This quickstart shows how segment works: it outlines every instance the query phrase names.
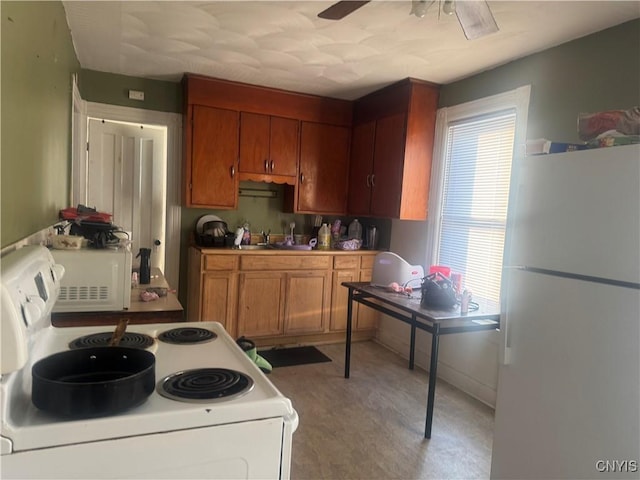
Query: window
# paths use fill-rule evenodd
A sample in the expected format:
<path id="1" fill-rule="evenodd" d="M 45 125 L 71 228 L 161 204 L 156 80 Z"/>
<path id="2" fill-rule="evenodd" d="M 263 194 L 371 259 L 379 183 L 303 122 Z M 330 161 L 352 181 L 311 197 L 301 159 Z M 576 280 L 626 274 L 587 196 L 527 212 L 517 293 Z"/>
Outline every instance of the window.
<path id="1" fill-rule="evenodd" d="M 438 111 L 434 183 L 432 187 L 429 252 L 430 264 L 448 265 L 454 271 L 462 273 L 464 286 L 471 290 L 474 296 L 485 298 L 498 303 L 500 299 L 502 269 L 510 185 L 515 146 L 523 143 L 529 92 L 529 86 L 513 92 Z"/>

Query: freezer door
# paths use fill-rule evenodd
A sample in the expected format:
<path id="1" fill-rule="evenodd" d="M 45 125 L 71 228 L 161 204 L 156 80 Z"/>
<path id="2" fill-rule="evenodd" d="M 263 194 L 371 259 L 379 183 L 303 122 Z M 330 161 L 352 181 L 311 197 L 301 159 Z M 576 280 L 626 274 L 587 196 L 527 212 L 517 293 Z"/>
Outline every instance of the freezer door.
<path id="1" fill-rule="evenodd" d="M 638 478 L 638 453 L 640 449 L 640 290 L 555 277 L 513 270 L 509 275 L 509 296 L 506 303 L 508 324 L 507 342 L 511 345 L 511 364 L 500 365 L 495 420 L 491 478 L 555 478 Z M 612 473 L 611 462 L 627 462 L 615 464 L 626 471 Z"/>
<path id="2" fill-rule="evenodd" d="M 526 157 L 518 167 L 514 204 L 509 220 L 507 265 L 532 267 L 640 283 L 640 144 L 560 154 Z"/>

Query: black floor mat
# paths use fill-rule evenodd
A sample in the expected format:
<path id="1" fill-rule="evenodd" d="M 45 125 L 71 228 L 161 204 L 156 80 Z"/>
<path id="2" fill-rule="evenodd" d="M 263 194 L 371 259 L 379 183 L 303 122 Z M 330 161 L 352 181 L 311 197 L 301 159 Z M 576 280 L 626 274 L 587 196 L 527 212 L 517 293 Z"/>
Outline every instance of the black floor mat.
<path id="1" fill-rule="evenodd" d="M 315 347 L 309 346 L 307 347 L 279 348 L 258 351 L 259 355 L 266 359 L 274 368 L 315 363 L 329 362 L 332 360 Z"/>

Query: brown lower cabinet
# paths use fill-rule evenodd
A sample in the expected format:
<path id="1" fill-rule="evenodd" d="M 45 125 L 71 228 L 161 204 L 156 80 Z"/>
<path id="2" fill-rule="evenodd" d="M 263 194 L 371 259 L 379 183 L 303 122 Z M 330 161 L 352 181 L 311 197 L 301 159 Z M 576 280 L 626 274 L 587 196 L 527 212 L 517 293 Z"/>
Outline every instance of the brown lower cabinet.
<path id="1" fill-rule="evenodd" d="M 240 287 L 238 293 L 238 336 L 257 337 L 279 335 L 284 334 L 284 322 L 286 279 L 286 274 L 282 272 L 249 272 L 240 274 Z"/>
<path id="2" fill-rule="evenodd" d="M 191 321 L 215 321 L 221 323 L 229 333 L 234 332 L 236 328 L 236 320 L 238 265 L 238 256 L 203 255 L 199 249 L 190 248 L 188 254 L 188 276 L 187 318 Z"/>
<path id="3" fill-rule="evenodd" d="M 331 317 L 330 326 L 331 331 L 346 331 L 348 300 L 348 290 L 340 284 L 344 282 L 370 281 L 371 279 L 374 256 L 370 255 L 363 256 L 359 255 L 335 257 L 334 261 Z M 378 322 L 378 312 L 362 304 L 354 303 L 352 314 L 352 330 L 359 331 L 376 330 Z"/>
<path id="4" fill-rule="evenodd" d="M 348 290 L 340 284 L 346 281 L 370 281 L 373 262 L 376 252 L 297 252 L 284 254 L 280 251 L 249 251 L 203 249 L 191 247 L 189 253 L 188 318 L 192 321 L 219 321 L 233 337 L 245 336 L 254 340 L 259 346 L 266 345 L 336 342 L 345 340 Z M 379 316 L 376 311 L 361 305 L 354 305 L 354 339 L 374 337 Z"/>

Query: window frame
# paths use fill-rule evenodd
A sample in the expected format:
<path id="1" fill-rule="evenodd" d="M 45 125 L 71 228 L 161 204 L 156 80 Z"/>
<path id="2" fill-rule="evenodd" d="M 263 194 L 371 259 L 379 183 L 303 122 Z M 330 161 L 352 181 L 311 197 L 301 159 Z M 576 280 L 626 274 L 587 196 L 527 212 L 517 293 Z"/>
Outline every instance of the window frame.
<path id="1" fill-rule="evenodd" d="M 455 106 L 442 108 L 437 110 L 431 181 L 429 199 L 429 216 L 427 220 L 427 232 L 426 253 L 427 267 L 434 264 L 437 257 L 441 228 L 445 174 L 445 168 L 449 125 L 455 123 L 459 123 L 486 115 L 503 112 L 507 110 L 515 110 L 516 114 L 514 144 L 511 169 L 510 184 L 512 186 L 517 175 L 519 161 L 525 154 L 526 133 L 531 86 L 525 85 L 510 91 L 461 104 Z M 514 189 L 510 187 L 506 223 L 506 231 L 510 226 L 510 219 L 509 210 L 515 193 Z M 509 235 L 505 235 L 503 261 L 509 257 Z M 501 284 L 501 292 L 505 289 Z M 501 293 L 501 301 L 504 297 Z"/>

